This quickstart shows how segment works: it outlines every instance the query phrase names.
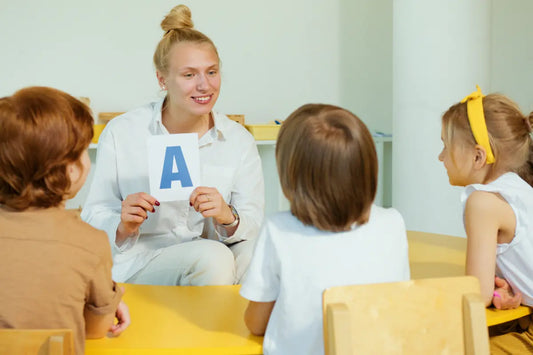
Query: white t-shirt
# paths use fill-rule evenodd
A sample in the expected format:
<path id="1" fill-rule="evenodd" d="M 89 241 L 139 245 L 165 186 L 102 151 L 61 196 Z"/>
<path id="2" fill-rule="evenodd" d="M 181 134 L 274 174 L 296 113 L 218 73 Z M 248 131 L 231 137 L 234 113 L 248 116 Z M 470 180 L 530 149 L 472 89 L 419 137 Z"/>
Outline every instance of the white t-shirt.
<path id="1" fill-rule="evenodd" d="M 473 184 L 466 187 L 462 195 L 463 210 L 468 198 L 473 191 L 486 191 L 500 194 L 507 202 L 515 213 L 516 219 L 515 235 L 511 243 L 497 244 L 496 269 L 496 275 L 507 280 L 514 289 L 522 292 L 522 303 L 529 306 L 533 306 L 533 188 L 515 173 L 506 173 L 494 181 L 488 184 Z"/>
<path id="2" fill-rule="evenodd" d="M 161 253 L 162 248 L 202 237 L 221 240 L 229 244 L 246 239 L 255 238 L 262 222 L 264 211 L 264 185 L 260 158 L 253 137 L 245 128 L 221 114 L 213 112 L 214 127 L 199 138 L 201 181 L 202 186 L 216 187 L 227 203 L 231 203 L 239 214 L 240 222 L 235 234 L 229 237 L 219 234 L 212 218 L 205 218 L 185 201 L 161 202 L 155 213 L 149 213 L 149 218 L 140 226 L 140 238 L 131 238 L 119 249 L 115 243 L 116 230 L 120 222 L 121 203 L 128 195 L 139 192 L 150 193 L 147 145 L 147 139 L 153 135 L 169 135 L 161 119 L 162 99 L 125 113 L 109 122 L 99 138 L 95 172 L 87 199 L 82 212 L 82 219 L 97 228 L 106 231 L 110 240 L 114 260 L 113 277 L 116 281 L 123 282 L 147 265 L 149 261 Z"/>
<path id="3" fill-rule="evenodd" d="M 343 285 L 401 281 L 409 279 L 408 247 L 405 226 L 401 215 L 395 210 L 373 206 L 369 222 L 361 226 L 355 226 L 352 230 L 338 233 L 321 231 L 311 226 L 304 225 L 289 212 L 279 213 L 269 218 L 262 227 L 248 272 L 240 291 L 242 296 L 252 301 L 261 302 L 276 301 L 265 334 L 263 348 L 265 354 L 324 354 L 322 304 L 322 292 L 329 287 Z"/>

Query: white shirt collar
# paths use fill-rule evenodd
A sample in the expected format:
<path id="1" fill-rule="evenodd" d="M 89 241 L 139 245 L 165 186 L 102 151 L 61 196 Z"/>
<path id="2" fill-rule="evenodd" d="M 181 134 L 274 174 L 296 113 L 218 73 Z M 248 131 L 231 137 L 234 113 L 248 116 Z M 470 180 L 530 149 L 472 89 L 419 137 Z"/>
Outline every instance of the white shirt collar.
<path id="1" fill-rule="evenodd" d="M 200 146 L 211 143 L 215 140 L 225 140 L 225 136 L 227 133 L 228 126 L 224 120 L 222 115 L 213 110 L 211 113 L 213 117 L 214 127 L 212 128 L 199 140 Z M 161 111 L 163 103 L 165 98 L 161 98 L 161 99 L 153 103 L 153 112 L 151 125 L 151 129 L 154 134 L 169 134 L 168 130 L 165 127 L 162 122 L 162 116 Z"/>

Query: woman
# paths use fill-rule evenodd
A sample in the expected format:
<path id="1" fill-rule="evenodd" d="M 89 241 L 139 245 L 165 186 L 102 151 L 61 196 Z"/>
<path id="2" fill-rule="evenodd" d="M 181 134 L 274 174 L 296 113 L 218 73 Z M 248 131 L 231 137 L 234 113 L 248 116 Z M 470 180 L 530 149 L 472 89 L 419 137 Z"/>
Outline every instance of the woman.
<path id="1" fill-rule="evenodd" d="M 264 201 L 264 187 L 260 160 L 253 137 L 240 125 L 213 111 L 220 89 L 220 62 L 216 48 L 210 39 L 193 28 L 190 10 L 182 4 L 172 9 L 160 25 L 165 32 L 154 53 L 154 62 L 159 86 L 167 93 L 165 98 L 131 111 L 111 121 L 100 137 L 95 173 L 82 218 L 95 227 L 105 230 L 109 236 L 114 258 L 113 276 L 117 281 L 145 284 L 178 285 L 205 285 L 232 284 L 239 281 L 247 268 L 253 247 L 253 240 L 262 221 Z M 188 201 L 159 202 L 149 194 L 148 163 L 146 141 L 151 135 L 163 135 L 176 133 L 198 133 L 202 182 L 204 186 L 196 188 Z"/>

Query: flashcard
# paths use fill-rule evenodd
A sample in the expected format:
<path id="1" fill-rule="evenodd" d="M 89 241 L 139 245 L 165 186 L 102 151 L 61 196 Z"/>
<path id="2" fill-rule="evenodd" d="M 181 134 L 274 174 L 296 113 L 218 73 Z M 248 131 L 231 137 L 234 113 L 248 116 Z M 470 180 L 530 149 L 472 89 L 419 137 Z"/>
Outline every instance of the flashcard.
<path id="1" fill-rule="evenodd" d="M 189 133 L 185 134 L 158 135 L 149 137 L 147 142 L 148 148 L 149 170 L 150 194 L 160 201 L 165 201 L 188 200 L 193 190 L 200 185 L 200 172 L 199 157 L 198 134 L 194 133 Z"/>

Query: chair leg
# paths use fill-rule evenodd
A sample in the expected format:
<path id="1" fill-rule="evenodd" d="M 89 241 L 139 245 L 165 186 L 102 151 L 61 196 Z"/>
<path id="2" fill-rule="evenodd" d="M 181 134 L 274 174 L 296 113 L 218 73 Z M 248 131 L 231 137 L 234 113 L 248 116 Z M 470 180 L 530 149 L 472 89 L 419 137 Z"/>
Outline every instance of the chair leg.
<path id="1" fill-rule="evenodd" d="M 64 340 L 63 336 L 59 335 L 49 336 L 48 343 L 49 355 L 63 355 L 64 353 Z"/>
<path id="2" fill-rule="evenodd" d="M 350 327 L 350 319 L 349 310 L 346 304 L 339 303 L 328 304 L 326 309 L 327 319 L 327 327 L 326 334 L 327 332 L 326 343 L 326 355 L 345 355 L 352 354 L 351 343 L 350 339 L 352 335 Z"/>
<path id="3" fill-rule="evenodd" d="M 489 353 L 488 329 L 486 325 L 486 320 L 485 305 L 480 295 L 473 293 L 463 295 L 463 321 L 464 333 L 465 355 L 488 355 Z"/>

